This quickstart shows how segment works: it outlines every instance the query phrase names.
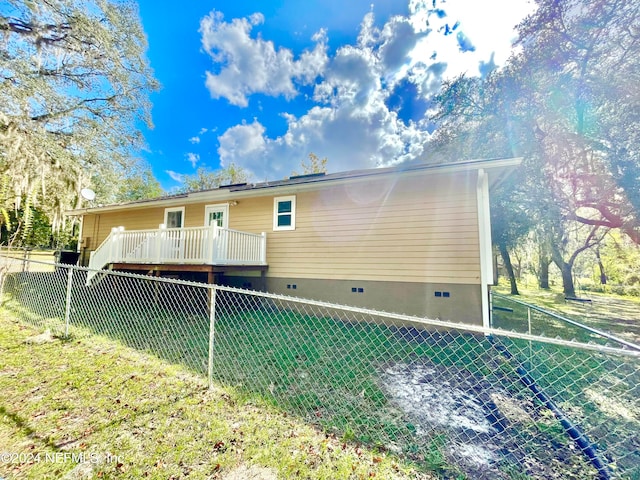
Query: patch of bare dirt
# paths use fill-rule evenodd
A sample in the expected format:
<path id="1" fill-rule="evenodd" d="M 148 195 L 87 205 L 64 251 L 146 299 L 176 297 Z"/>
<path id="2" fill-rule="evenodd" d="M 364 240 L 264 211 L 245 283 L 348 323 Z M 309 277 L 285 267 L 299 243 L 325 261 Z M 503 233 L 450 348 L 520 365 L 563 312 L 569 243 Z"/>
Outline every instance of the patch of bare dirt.
<path id="1" fill-rule="evenodd" d="M 506 382 L 492 382 L 457 367 L 437 365 L 422 359 L 411 363 L 386 364 L 380 375 L 380 384 L 394 406 L 403 411 L 407 420 L 416 427 L 416 435 L 427 438 L 439 433 L 445 433 L 447 440 L 444 448 L 447 459 L 472 479 L 509 479 L 516 473 L 525 474 L 541 479 L 593 478 L 594 471 L 575 450 L 572 442 L 567 440 L 561 431 L 556 436 L 546 435 L 536 427 L 537 423 L 553 424 L 556 420 L 545 410 L 539 409 L 530 398 L 517 398 L 505 388 Z M 518 383 L 518 378 L 508 380 Z"/>
<path id="2" fill-rule="evenodd" d="M 27 344 L 36 344 L 36 345 L 53 342 L 54 339 L 49 328 L 41 334 L 27 338 L 23 341 Z"/>

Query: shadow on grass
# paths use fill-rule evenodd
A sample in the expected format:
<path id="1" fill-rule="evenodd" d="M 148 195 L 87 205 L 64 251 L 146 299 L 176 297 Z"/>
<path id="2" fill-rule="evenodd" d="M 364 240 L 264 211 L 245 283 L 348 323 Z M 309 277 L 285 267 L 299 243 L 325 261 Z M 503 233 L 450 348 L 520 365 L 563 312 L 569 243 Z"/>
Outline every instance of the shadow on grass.
<path id="1" fill-rule="evenodd" d="M 54 444 L 49 437 L 42 437 L 28 424 L 27 420 L 14 412 L 6 409 L 7 408 L 0 404 L 0 416 L 8 420 L 10 424 L 24 435 L 33 440 L 38 442 L 42 445 L 54 449 L 59 448 Z"/>

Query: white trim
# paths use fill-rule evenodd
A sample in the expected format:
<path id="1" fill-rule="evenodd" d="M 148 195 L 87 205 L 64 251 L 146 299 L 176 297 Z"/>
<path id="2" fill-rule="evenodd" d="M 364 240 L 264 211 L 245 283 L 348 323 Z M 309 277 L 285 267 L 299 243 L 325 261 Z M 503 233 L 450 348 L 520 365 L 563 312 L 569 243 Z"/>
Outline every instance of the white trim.
<path id="1" fill-rule="evenodd" d="M 289 195 L 285 196 L 274 197 L 273 224 L 273 231 L 288 231 L 295 230 L 296 220 L 296 195 Z M 281 202 L 288 202 L 289 200 L 291 203 L 291 224 L 286 226 L 278 226 L 278 219 L 280 215 L 278 211 L 278 204 Z"/>
<path id="2" fill-rule="evenodd" d="M 208 227 L 209 213 L 208 209 L 218 209 L 223 210 L 223 224 L 221 228 L 229 229 L 229 203 L 219 203 L 215 204 L 205 205 L 204 212 L 204 221 L 203 225 Z"/>
<path id="3" fill-rule="evenodd" d="M 483 168 L 478 169 L 477 186 L 478 236 L 479 234 L 480 274 L 481 299 L 483 327 L 490 328 L 489 293 L 488 287 L 493 278 L 492 244 L 491 235 L 490 210 L 489 197 L 488 174 Z"/>
<path id="4" fill-rule="evenodd" d="M 181 211 L 182 213 L 181 219 L 182 223 L 179 228 L 180 228 L 184 227 L 185 223 L 185 209 L 184 205 L 179 207 L 169 207 L 164 209 L 164 225 L 168 225 L 168 213 L 170 212 Z"/>
<path id="5" fill-rule="evenodd" d="M 146 208 L 167 205 L 179 205 L 220 201 L 225 202 L 254 197 L 265 197 L 275 195 L 289 195 L 311 190 L 317 190 L 331 186 L 350 185 L 355 183 L 370 182 L 372 178 L 406 176 L 445 174 L 475 170 L 480 167 L 488 171 L 514 168 L 522 162 L 521 158 L 491 160 L 478 160 L 460 163 L 429 165 L 421 165 L 414 168 L 403 170 L 394 167 L 363 170 L 359 172 L 344 172 L 344 177 L 336 176 L 311 182 L 285 183 L 277 181 L 271 185 L 267 182 L 245 190 L 240 189 L 235 191 L 225 188 L 186 194 L 165 198 L 132 202 L 124 204 L 109 205 L 72 210 L 64 213 L 68 215 L 80 215 L 92 213 L 103 213 L 129 209 Z"/>

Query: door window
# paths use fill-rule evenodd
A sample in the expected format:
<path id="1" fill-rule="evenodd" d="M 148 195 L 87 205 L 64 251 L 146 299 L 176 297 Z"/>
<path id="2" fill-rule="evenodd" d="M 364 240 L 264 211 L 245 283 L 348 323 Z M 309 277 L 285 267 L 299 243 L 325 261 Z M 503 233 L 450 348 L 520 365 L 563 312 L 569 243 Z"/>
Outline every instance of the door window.
<path id="1" fill-rule="evenodd" d="M 225 205 L 210 205 L 205 208 L 205 226 L 217 225 L 219 227 L 224 228 L 228 228 L 228 205 L 224 204 Z"/>

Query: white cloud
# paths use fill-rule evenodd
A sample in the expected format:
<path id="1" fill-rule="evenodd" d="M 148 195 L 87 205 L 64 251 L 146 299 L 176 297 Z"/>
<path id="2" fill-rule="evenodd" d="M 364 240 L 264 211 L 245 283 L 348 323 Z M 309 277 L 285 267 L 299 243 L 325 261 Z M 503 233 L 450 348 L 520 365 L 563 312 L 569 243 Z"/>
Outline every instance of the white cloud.
<path id="1" fill-rule="evenodd" d="M 435 60 L 446 63 L 447 67 L 443 74 L 445 78 L 452 78 L 463 73 L 471 75 L 479 75 L 482 62 L 489 62 L 492 57 L 496 64 L 503 65 L 512 50 L 511 45 L 516 36 L 515 27 L 525 16 L 533 11 L 534 3 L 528 0 L 511 0 L 507 2 L 500 0 L 491 0 L 483 2 L 472 0 L 441 3 L 439 9 L 434 9 L 432 0 L 409 0 L 409 14 L 408 20 L 417 31 L 432 32 L 419 40 L 410 54 L 412 66 L 421 63 L 429 64 L 435 54 Z M 473 45 L 474 51 L 462 51 L 460 43 L 464 38 Z"/>
<path id="2" fill-rule="evenodd" d="M 404 71 L 409 62 L 410 54 L 420 39 L 425 38 L 426 34 L 422 32 L 416 31 L 408 18 L 400 17 L 397 16 L 390 19 L 384 26 L 380 34 L 380 38 L 381 44 L 379 48 L 379 55 L 382 66 L 385 72 L 395 73 Z"/>
<path id="3" fill-rule="evenodd" d="M 165 170 L 165 172 L 170 178 L 179 183 L 182 183 L 184 179 L 184 175 L 171 170 Z"/>
<path id="4" fill-rule="evenodd" d="M 392 165 L 407 160 L 422 159 L 429 136 L 423 110 L 411 115 L 401 113 L 404 102 L 421 101 L 426 109 L 426 99 L 438 90 L 444 78 L 462 73 L 477 74 L 493 58 L 497 64 L 503 63 L 509 50 L 514 25 L 524 14 L 525 0 L 515 0 L 507 5 L 497 0 L 477 6 L 475 0 L 441 3 L 446 12 L 433 7 L 433 0 L 409 0 L 409 15 L 391 17 L 382 27 L 376 27 L 373 12 L 364 16 L 356 44 L 339 47 L 333 56 L 327 57 L 327 33 L 321 30 L 314 38 L 317 47 L 303 53 L 296 61 L 290 51 L 249 35 L 253 27 L 265 20 L 260 16 L 223 22 L 220 14 L 213 13 L 204 19 L 201 26 L 204 46 L 220 69 L 220 74 L 207 73 L 207 84 L 214 98 L 224 97 L 236 105 L 246 106 L 250 95 L 256 93 L 291 97 L 297 94 L 296 85 L 307 85 L 313 88 L 313 104 L 304 114 L 281 113 L 287 122 L 285 134 L 275 137 L 266 136 L 266 127 L 256 118 L 252 123 L 233 126 L 220 135 L 218 153 L 223 165 L 233 162 L 244 167 L 258 180 L 282 178 L 291 174 L 311 152 L 328 159 L 328 170 L 334 171 Z M 499 31 L 502 44 L 496 38 L 486 43 L 480 34 L 482 29 Z M 393 106 L 393 97 L 401 97 L 401 101 Z M 500 10 L 500 20 L 496 20 L 496 9 Z"/>
<path id="5" fill-rule="evenodd" d="M 186 158 L 189 163 L 191 163 L 192 167 L 195 168 L 200 159 L 200 158 L 199 154 L 190 152 L 186 154 Z"/>
<path id="6" fill-rule="evenodd" d="M 219 68 L 219 73 L 206 72 L 206 85 L 213 99 L 225 98 L 232 104 L 244 107 L 248 105 L 247 96 L 258 92 L 273 96 L 282 95 L 287 98 L 291 98 L 298 94 L 295 84 L 309 84 L 321 73 L 327 60 L 326 51 L 326 36 L 322 30 L 312 38 L 317 43 L 312 51 L 305 51 L 297 61 L 290 49 L 282 48 L 275 49 L 273 42 L 251 37 L 251 29 L 264 21 L 264 17 L 258 13 L 246 18 L 224 22 L 222 14 L 214 11 L 202 19 L 200 27 L 203 48 Z"/>
<path id="7" fill-rule="evenodd" d="M 411 123 L 407 126 L 392 112 L 382 105 L 368 115 L 362 115 L 360 109 L 355 105 L 349 108 L 314 107 L 306 114 L 298 118 L 292 115 L 285 115 L 288 124 L 287 133 L 274 139 L 264 136 L 265 128 L 257 120 L 249 125 L 241 125 L 230 128 L 219 138 L 221 147 L 217 150 L 224 165 L 233 162 L 246 168 L 253 177 L 258 180 L 283 178 L 290 175 L 293 170 L 299 170 L 301 162 L 311 152 L 328 159 L 328 171 L 386 166 L 420 156 L 429 135 L 421 125 Z"/>
<path id="8" fill-rule="evenodd" d="M 189 142 L 193 144 L 199 144 L 201 139 L 200 138 L 199 136 L 194 136 L 189 139 Z"/>
<path id="9" fill-rule="evenodd" d="M 244 123 L 230 128 L 217 138 L 220 145 L 218 151 L 222 165 L 224 166 L 234 162 L 248 169 L 253 174 L 262 174 L 264 170 L 261 165 L 266 149 L 266 140 L 264 136 L 265 128 L 259 121 L 255 120 L 252 124 L 248 124 Z"/>
<path id="10" fill-rule="evenodd" d="M 405 21 L 395 18 L 393 26 L 386 27 L 380 32 L 374 28 L 372 15 L 367 15 L 362 25 L 359 45 L 342 46 L 327 63 L 321 79 L 315 84 L 313 100 L 318 104 L 299 117 L 289 114 L 282 114 L 287 121 L 287 133 L 275 138 L 265 137 L 265 127 L 258 121 L 232 127 L 219 137 L 220 146 L 218 152 L 223 164 L 236 163 L 248 169 L 256 179 L 280 178 L 290 175 L 311 152 L 328 159 L 329 171 L 389 165 L 420 155 L 429 136 L 421 124 L 411 122 L 405 123 L 384 103 L 390 92 L 382 79 L 393 68 L 399 68 L 405 63 L 411 48 L 398 47 L 398 42 L 407 41 L 413 28 Z M 415 45 L 420 35 L 414 33 L 409 45 Z M 385 47 L 381 54 L 380 45 Z"/>

